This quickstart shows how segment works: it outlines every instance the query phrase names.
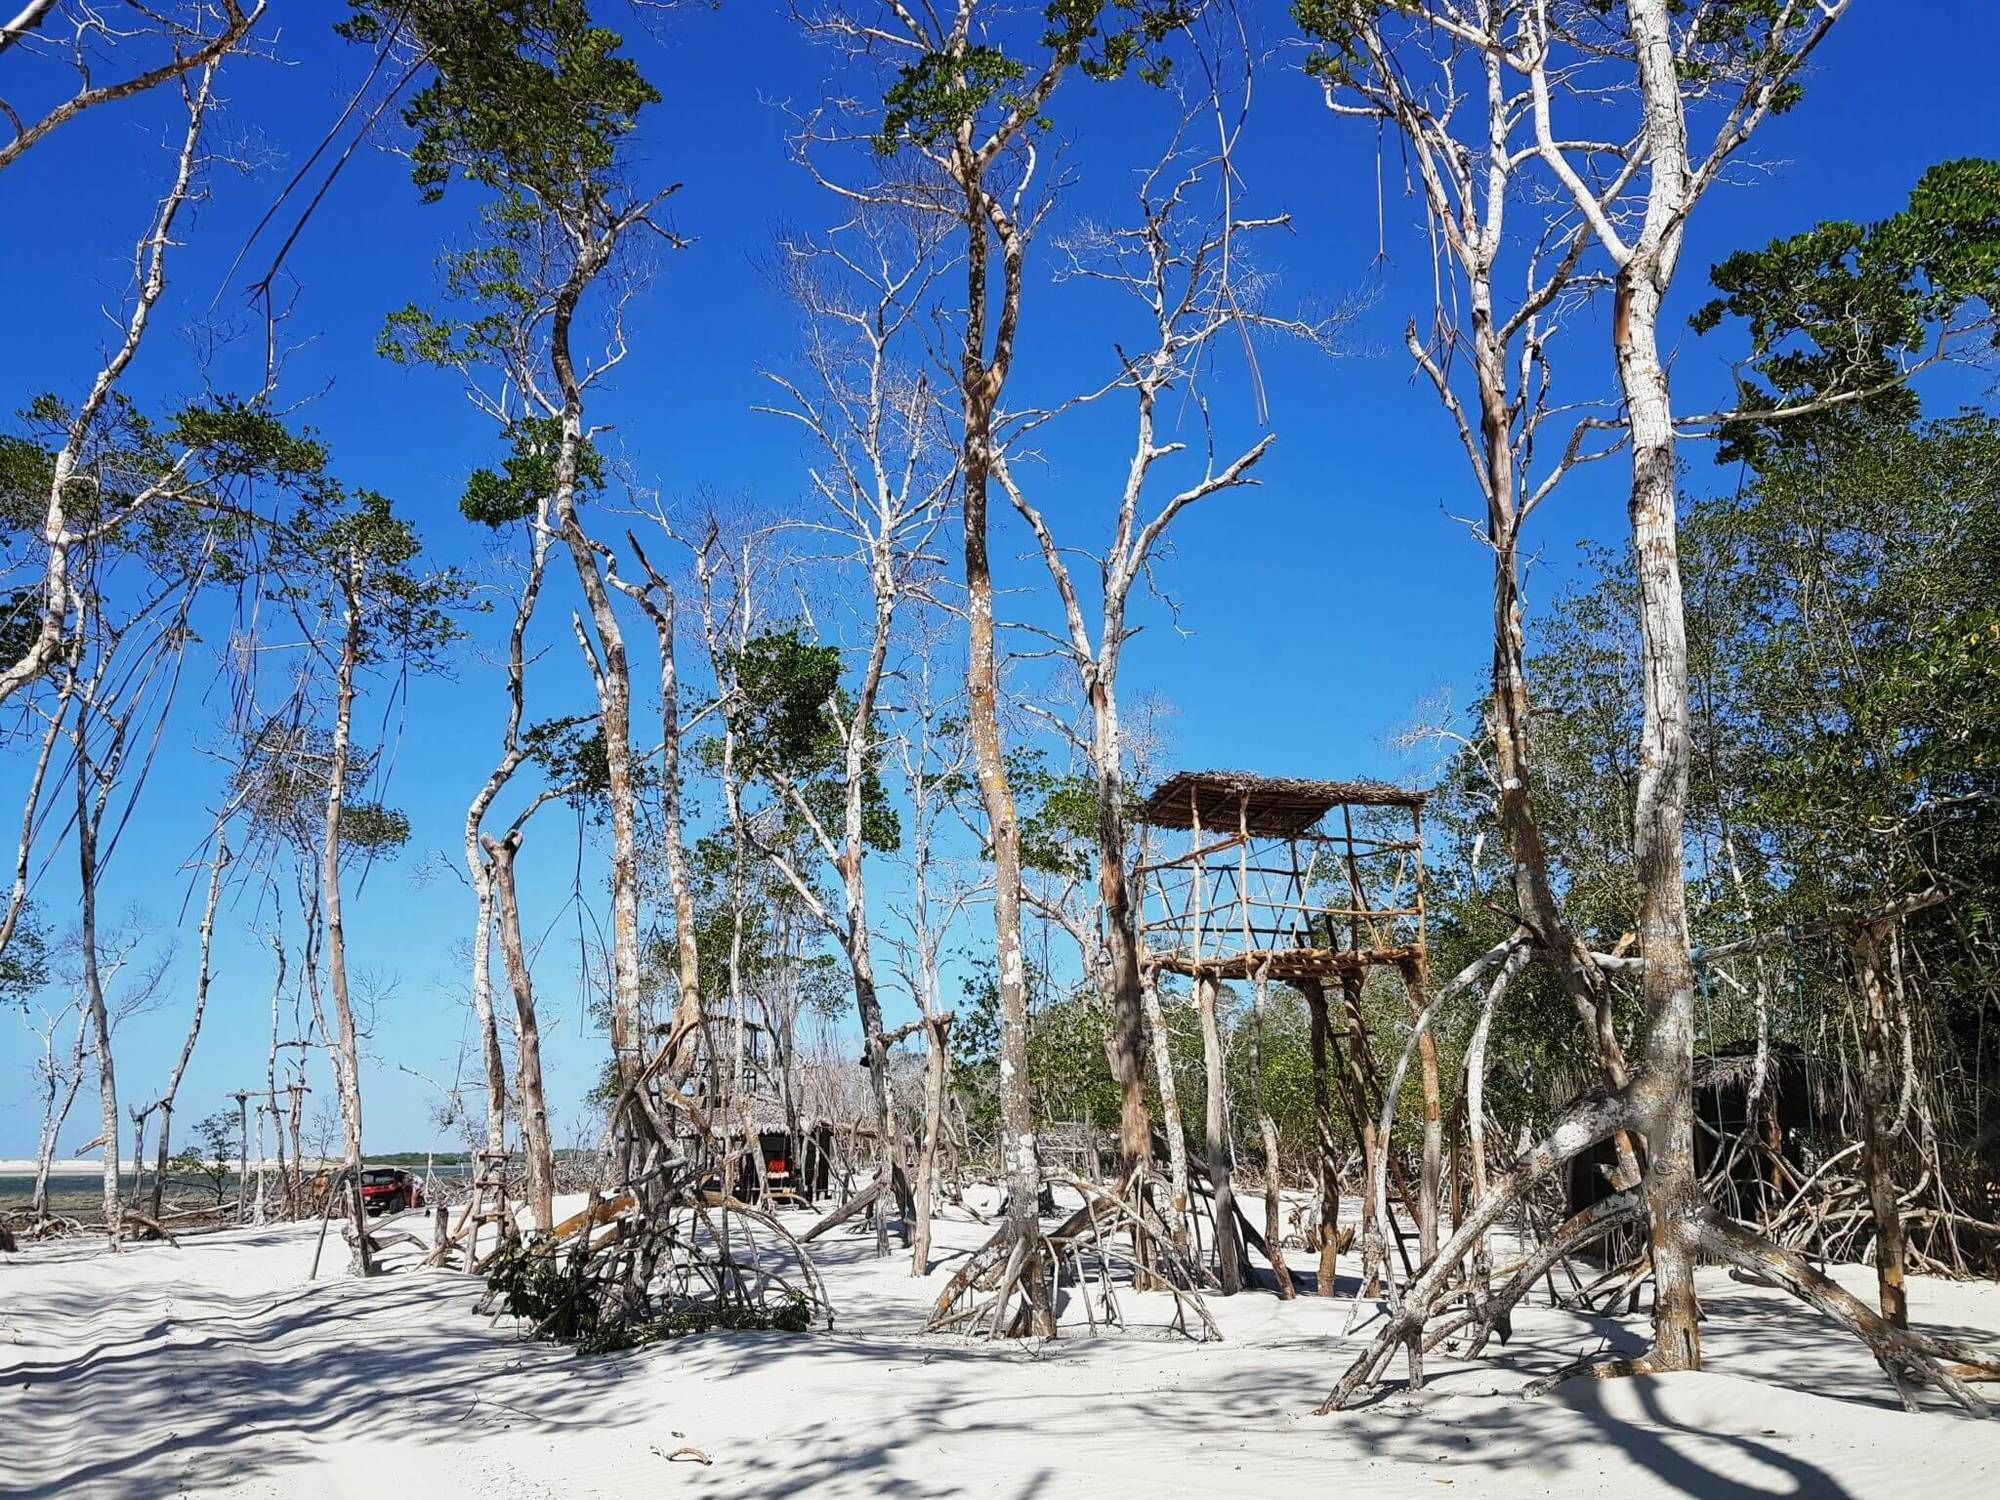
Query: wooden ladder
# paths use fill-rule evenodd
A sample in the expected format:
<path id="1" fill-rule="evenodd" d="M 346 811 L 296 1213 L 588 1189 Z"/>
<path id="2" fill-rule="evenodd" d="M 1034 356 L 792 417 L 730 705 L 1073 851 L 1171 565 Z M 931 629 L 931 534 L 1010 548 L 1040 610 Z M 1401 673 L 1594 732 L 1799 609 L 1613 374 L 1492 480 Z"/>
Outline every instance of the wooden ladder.
<path id="1" fill-rule="evenodd" d="M 517 1229 L 514 1213 L 507 1193 L 507 1171 L 511 1153 L 483 1151 L 474 1152 L 473 1193 L 460 1232 L 464 1254 L 464 1270 L 477 1272 L 495 1256 Z M 498 1225 L 496 1244 L 492 1252 L 482 1259 L 476 1252 L 481 1227 L 489 1223 Z"/>

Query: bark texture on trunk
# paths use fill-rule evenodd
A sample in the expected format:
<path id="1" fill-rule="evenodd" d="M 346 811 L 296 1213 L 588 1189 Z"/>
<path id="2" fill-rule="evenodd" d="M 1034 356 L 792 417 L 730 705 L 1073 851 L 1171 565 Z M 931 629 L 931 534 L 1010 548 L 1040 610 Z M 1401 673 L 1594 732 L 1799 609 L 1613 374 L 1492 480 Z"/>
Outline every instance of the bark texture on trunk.
<path id="1" fill-rule="evenodd" d="M 1218 1015 L 1218 985 L 1214 978 L 1204 974 L 1196 978 L 1195 986 L 1203 1038 L 1205 1073 L 1205 1137 L 1206 1165 L 1213 1196 L 1214 1231 L 1218 1260 L 1220 1289 L 1224 1295 L 1235 1295 L 1244 1286 L 1243 1250 L 1235 1220 L 1232 1165 L 1227 1130 L 1227 1105 L 1225 1061 Z"/>
<path id="2" fill-rule="evenodd" d="M 1338 1246 L 1339 1176 L 1340 1165 L 1333 1114 L 1330 1057 L 1333 1046 L 1328 1002 L 1323 982 L 1316 976 L 1307 976 L 1296 982 L 1308 1005 L 1316 1146 L 1315 1153 L 1318 1194 L 1318 1266 L 1315 1291 L 1320 1296 L 1333 1296 L 1337 1272 Z"/>
<path id="3" fill-rule="evenodd" d="M 1359 1296 L 1369 1300 L 1379 1295 L 1380 1277 L 1387 1263 L 1384 1230 L 1378 1216 L 1374 1186 L 1378 1172 L 1378 1142 L 1373 1110 L 1369 1107 L 1367 1030 L 1362 1007 L 1363 981 L 1359 975 L 1346 970 L 1340 975 L 1348 1036 L 1347 1059 L 1347 1084 L 1363 1159 L 1363 1180 L 1367 1186 L 1362 1195 L 1360 1234 L 1363 1259 Z"/>
<path id="4" fill-rule="evenodd" d="M 626 641 L 600 565 L 599 547 L 583 526 L 578 509 L 579 468 L 586 439 L 582 388 L 571 347 L 571 328 L 582 295 L 608 261 L 615 239 L 573 234 L 577 255 L 568 280 L 552 302 L 549 358 L 561 396 L 558 439 L 551 487 L 557 530 L 570 554 L 595 638 L 594 650 L 579 625 L 598 703 L 612 827 L 612 981 L 611 1036 L 615 1073 L 623 1091 L 630 1090 L 642 1068 L 643 995 L 641 979 L 634 770 L 631 740 L 631 684 Z M 621 1168 L 628 1177 L 637 1170 L 639 1133 L 622 1120 L 612 1122 L 623 1146 Z"/>
<path id="5" fill-rule="evenodd" d="M 75 778 L 79 890 L 79 942 L 81 975 L 98 1076 L 103 1157 L 102 1208 L 112 1250 L 121 1248 L 122 1220 L 118 1180 L 119 1155 L 117 1093 L 112 1050 L 112 1025 L 104 992 L 99 958 L 97 907 L 99 868 L 98 833 L 110 786 L 94 768 L 87 740 L 91 704 L 87 700 L 77 724 Z"/>
<path id="6" fill-rule="evenodd" d="M 517 828 L 498 841 L 486 836 L 482 841 L 490 867 L 503 960 L 516 1012 L 516 1073 L 527 1192 L 537 1223 L 545 1231 L 554 1230 L 554 1161 L 542 1067 L 538 1017 L 531 973 L 523 942 L 515 876 L 515 862 L 523 836 Z"/>
<path id="7" fill-rule="evenodd" d="M 1268 983 L 1268 963 L 1261 965 L 1253 981 L 1253 1006 L 1250 1069 L 1253 1095 L 1252 1109 L 1257 1118 L 1264 1155 L 1264 1231 L 1266 1255 L 1273 1271 L 1276 1289 L 1281 1300 L 1291 1300 L 1296 1294 L 1282 1248 L 1283 1230 L 1281 1208 L 1282 1170 L 1277 1129 L 1264 1097 L 1264 1028 Z"/>
<path id="8" fill-rule="evenodd" d="M 1440 1191 L 1443 1164 L 1441 1091 L 1435 1033 L 1427 1028 L 1419 1038 L 1418 1047 L 1423 1113 L 1421 1173 L 1417 1208 L 1421 1259 L 1427 1263 L 1437 1251 L 1439 1239 Z M 1427 1009 L 1422 961 L 1414 959 L 1399 964 L 1399 972 L 1413 1019 L 1421 1018 Z"/>
<path id="9" fill-rule="evenodd" d="M 1154 973 L 1148 972 L 1143 975 L 1142 1000 L 1152 1039 L 1152 1050 L 1169 1160 L 1169 1183 L 1172 1196 L 1171 1213 L 1166 1217 L 1184 1255 L 1188 1251 L 1189 1163 L 1186 1136 L 1172 1059 L 1172 1047 Z"/>
<path id="10" fill-rule="evenodd" d="M 1649 1211 L 1656 1292 L 1653 1360 L 1660 1369 L 1691 1370 L 1701 1368 L 1699 1316 L 1694 1287 L 1694 1227 L 1703 1206 L 1693 1163 L 1693 973 L 1687 927 L 1683 825 L 1690 761 L 1687 646 L 1677 544 L 1675 438 L 1669 387 L 1658 344 L 1661 307 L 1677 258 L 1689 193 L 1686 137 L 1668 0 L 1628 0 L 1627 18 L 1635 51 L 1650 181 L 1642 234 L 1619 274 L 1613 321 L 1614 358 L 1631 438 L 1632 482 L 1628 511 L 1639 601 L 1643 714 L 1632 848 L 1639 892 L 1638 949 L 1645 962 L 1640 992 L 1647 1025 L 1644 1076 L 1637 1090 L 1648 1155 L 1642 1192 Z"/>
<path id="11" fill-rule="evenodd" d="M 925 1032 L 928 1047 L 925 1094 L 924 1129 L 915 1182 L 915 1223 L 912 1241 L 912 1276 L 927 1277 L 930 1266 L 933 1209 L 937 1192 L 937 1160 L 943 1125 L 943 1109 L 949 1074 L 949 1033 L 953 1018 L 950 1013 L 935 1013 L 926 1017 Z"/>
<path id="12" fill-rule="evenodd" d="M 963 431 L 961 458 L 968 654 L 967 671 L 968 727 L 994 868 L 993 912 L 1000 1024 L 999 1082 L 1008 1221 L 1019 1254 L 1027 1256 L 1021 1276 L 1028 1332 L 1055 1336 L 1054 1294 L 1045 1274 L 1038 1214 L 1039 1168 L 1030 1091 L 1025 963 L 1020 919 L 1021 834 L 1005 761 L 998 711 L 999 680 L 988 529 L 995 412 L 1011 359 L 1017 325 L 1025 243 L 1022 232 L 983 182 L 984 164 L 976 161 L 966 128 L 955 153 L 965 202 L 968 303 L 960 378 Z M 999 288 L 990 284 L 994 240 L 1000 247 Z M 987 355 L 988 312 L 997 306 L 992 355 Z"/>
<path id="13" fill-rule="evenodd" d="M 210 873 L 198 934 L 198 959 L 195 998 L 188 1032 L 166 1085 L 155 1104 L 160 1114 L 155 1176 L 151 1204 L 151 1217 L 158 1223 L 163 1209 L 164 1184 L 170 1152 L 171 1117 L 176 1097 L 202 1027 L 210 987 L 212 943 L 223 872 L 231 858 L 225 830 L 217 828 L 217 851 L 211 862 Z M 139 1170 L 135 1152 L 135 1173 Z"/>
<path id="14" fill-rule="evenodd" d="M 1152 1161 L 1150 1119 L 1145 1100 L 1145 1055 L 1148 1030 L 1139 960 L 1136 916 L 1126 865 L 1128 842 L 1124 808 L 1125 788 L 1115 683 L 1100 665 L 1088 682 L 1093 715 L 1092 747 L 1097 787 L 1097 869 L 1104 947 L 1103 971 L 1110 1022 L 1106 1039 L 1107 1060 L 1120 1092 L 1120 1144 L 1126 1172 Z M 1116 646 L 1108 632 L 1124 630 L 1121 599 L 1118 612 L 1107 619 L 1105 651 L 1111 654 L 1110 671 L 1115 674 Z"/>
<path id="15" fill-rule="evenodd" d="M 1876 1232 L 1875 1261 L 1881 1315 L 1895 1328 L 1908 1328 L 1905 1239 L 1892 1166 L 1891 1080 L 1888 1004 L 1880 951 L 1881 933 L 1866 924 L 1855 933 L 1852 944 L 1853 961 L 1863 1000 L 1862 1055 L 1860 1098 L 1863 1130 L 1861 1168 Z"/>
<path id="16" fill-rule="evenodd" d="M 350 755 L 352 719 L 363 607 L 355 584 L 356 561 L 349 559 L 341 581 L 344 599 L 343 627 L 336 681 L 335 720 L 329 756 L 328 783 L 320 869 L 322 918 L 330 993 L 335 1011 L 336 1033 L 329 1048 L 343 1129 L 346 1169 L 358 1270 L 364 1278 L 374 1272 L 361 1189 L 363 1125 L 357 1030 L 351 1000 L 346 962 L 341 874 L 341 828 Z"/>

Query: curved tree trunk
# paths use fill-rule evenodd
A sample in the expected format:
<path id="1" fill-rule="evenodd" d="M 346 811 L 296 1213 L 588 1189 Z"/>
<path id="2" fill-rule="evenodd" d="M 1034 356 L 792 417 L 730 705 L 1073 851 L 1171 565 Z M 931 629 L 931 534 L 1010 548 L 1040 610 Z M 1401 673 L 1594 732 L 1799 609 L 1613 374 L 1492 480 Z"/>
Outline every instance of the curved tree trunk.
<path id="1" fill-rule="evenodd" d="M 211 869 L 198 936 L 199 952 L 195 1000 L 187 1034 L 173 1070 L 156 1106 L 161 1116 L 150 1216 L 158 1223 L 162 1215 L 164 1186 L 169 1157 L 171 1117 L 177 1093 L 200 1032 L 210 987 L 212 942 L 223 871 L 231 858 L 225 830 L 217 828 L 218 845 Z"/>
<path id="2" fill-rule="evenodd" d="M 522 936 L 514 870 L 523 835 L 516 828 L 500 841 L 485 836 L 482 841 L 490 868 L 503 960 L 515 1005 L 517 1085 L 528 1197 L 539 1226 L 546 1232 L 554 1230 L 554 1163 L 543 1077 L 536 1000 Z"/>
<path id="3" fill-rule="evenodd" d="M 1027 1306 L 1026 1331 L 1055 1336 L 1054 1300 L 1039 1250 L 1039 1168 L 1030 1091 L 1025 967 L 1020 920 L 1021 848 L 1017 815 L 1006 768 L 998 714 L 999 687 L 988 520 L 995 408 L 1009 362 L 1018 315 L 1023 241 L 970 162 L 971 148 L 963 135 L 958 149 L 966 194 L 968 310 L 961 381 L 963 419 L 961 515 L 963 520 L 968 641 L 968 724 L 994 867 L 993 913 L 1000 1022 L 1000 1105 L 1008 1224 L 1026 1261 L 1022 1281 Z M 991 364 L 985 354 L 991 254 L 989 222 L 1000 241 L 1003 285 Z"/>

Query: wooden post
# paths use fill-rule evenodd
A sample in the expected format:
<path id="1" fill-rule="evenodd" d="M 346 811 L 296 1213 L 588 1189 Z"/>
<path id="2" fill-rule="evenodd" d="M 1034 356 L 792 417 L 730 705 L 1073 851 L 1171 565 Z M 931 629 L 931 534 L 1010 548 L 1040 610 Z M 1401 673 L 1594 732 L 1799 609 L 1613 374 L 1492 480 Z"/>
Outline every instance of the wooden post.
<path id="1" fill-rule="evenodd" d="M 1264 1100 L 1263 1030 L 1268 986 L 1269 958 L 1264 956 L 1251 976 L 1253 1013 L 1252 1017 L 1250 1073 L 1253 1112 L 1257 1115 L 1265 1157 L 1264 1188 L 1266 1257 L 1273 1271 L 1276 1291 L 1283 1301 L 1296 1296 L 1281 1247 L 1282 1230 L 1279 1185 L 1280 1168 L 1276 1127 Z M 1250 904 L 1248 793 L 1239 791 L 1238 902 L 1246 967 L 1252 962 L 1253 938 Z"/>
<path id="2" fill-rule="evenodd" d="M 247 1122 L 247 1100 L 250 1093 L 246 1090 L 238 1090 L 228 1096 L 237 1100 L 239 1107 L 239 1171 L 237 1221 L 239 1225 L 245 1221 L 247 1205 L 247 1155 L 248 1145 Z"/>
<path id="3" fill-rule="evenodd" d="M 1198 973 L 1195 983 L 1203 1035 L 1206 1072 L 1205 1126 L 1207 1163 L 1214 1203 L 1214 1236 L 1219 1258 L 1219 1279 L 1223 1295 L 1234 1295 L 1242 1289 L 1241 1247 L 1234 1217 L 1232 1176 L 1225 1130 L 1225 1069 L 1217 1013 L 1217 983 L 1211 972 Z"/>
<path id="4" fill-rule="evenodd" d="M 1337 1233 L 1339 1198 L 1339 1164 L 1334 1136 L 1329 1072 L 1330 1020 L 1324 983 L 1318 975 L 1309 975 L 1295 982 L 1307 1001 L 1310 1017 L 1310 1042 L 1317 1141 L 1317 1172 L 1320 1200 L 1319 1225 L 1320 1241 L 1316 1293 L 1321 1296 L 1332 1296 L 1337 1272 Z"/>

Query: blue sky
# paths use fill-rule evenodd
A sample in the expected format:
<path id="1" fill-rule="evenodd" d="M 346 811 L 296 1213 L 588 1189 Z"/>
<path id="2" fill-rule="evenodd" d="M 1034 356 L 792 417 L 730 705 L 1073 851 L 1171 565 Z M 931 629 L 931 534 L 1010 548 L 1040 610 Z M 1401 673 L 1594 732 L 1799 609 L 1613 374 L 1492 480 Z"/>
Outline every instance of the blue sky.
<path id="1" fill-rule="evenodd" d="M 1461 706 L 1479 693 L 1489 606 L 1485 555 L 1451 514 L 1471 509 L 1459 455 L 1432 396 L 1411 381 L 1400 328 L 1431 305 L 1428 254 L 1393 154 L 1385 161 L 1385 236 L 1378 245 L 1374 133 L 1328 116 L 1287 46 L 1281 6 L 1251 5 L 1271 49 L 1238 163 L 1247 211 L 1291 214 L 1294 231 L 1262 253 L 1280 306 L 1377 289 L 1345 360 L 1274 346 L 1259 356 L 1276 443 L 1259 487 L 1187 514 L 1163 574 L 1178 603 L 1177 629 L 1154 607 L 1125 667 L 1128 702 L 1155 690 L 1173 700 L 1171 761 L 1297 774 L 1402 776 L 1411 769 L 1384 742 L 1423 699 L 1448 686 Z M 751 408 L 767 394 L 758 374 L 795 346 L 794 316 L 758 265 L 778 226 L 825 227 L 836 210 L 788 160 L 786 106 L 815 102 L 833 58 L 801 41 L 781 6 L 753 1 L 678 15 L 632 46 L 666 99 L 647 119 L 638 170 L 681 185 L 670 216 L 691 245 L 667 256 L 631 323 L 633 353 L 604 402 L 615 450 L 673 503 L 704 489 L 781 512 L 801 503 L 803 455 L 792 433 Z M 393 494 L 443 561 L 476 563 L 481 545 L 455 511 L 465 472 L 492 456 L 491 430 L 444 376 L 388 367 L 372 351 L 385 312 L 430 293 L 437 249 L 462 233 L 464 205 L 420 206 L 397 158 L 367 150 L 341 179 L 289 263 L 297 281 L 285 391 L 329 444 L 342 477 Z M 1975 0 L 1902 5 L 1858 4 L 1821 52 L 1805 103 L 1758 138 L 1759 172 L 1711 197 L 1692 226 L 1674 323 L 1702 297 L 1705 267 L 1724 253 L 1824 219 L 1893 213 L 1925 166 L 1947 156 L 2000 154 L 1992 59 L 2000 53 L 2000 8 Z M 449 1076 L 469 1032 L 458 951 L 471 916 L 457 855 L 464 806 L 493 756 L 501 711 L 496 673 L 468 657 L 451 678 L 416 681 L 403 705 L 377 687 L 360 716 L 395 735 L 389 797 L 413 818 L 412 848 L 370 873 L 347 919 L 355 965 L 388 985 L 365 1074 L 370 1143 L 382 1150 L 452 1144 L 428 1123 L 431 1088 L 413 1074 Z M 13 408 L 44 389 L 73 394 L 90 375 L 162 162 L 163 112 L 139 105 L 86 118 L 0 176 L 0 258 L 12 296 L 0 336 L 0 398 Z M 229 263 L 291 169 L 317 140 L 361 66 L 329 33 L 342 6 L 287 6 L 279 62 L 244 60 L 225 79 L 231 126 L 255 171 L 219 174 L 174 263 L 166 321 L 128 382 L 134 397 L 164 403 L 194 388 L 200 324 L 250 328 Z M 185 860 L 201 843 L 217 793 L 207 672 L 191 672 L 157 769 L 110 872 L 107 905 L 134 908 L 181 951 L 161 1010 L 129 1021 L 118 1048 L 123 1092 L 151 1096 L 183 1029 L 194 939 Z M 1171 122 L 1166 102 L 1139 89 L 1075 86 L 1054 113 L 1069 182 L 1052 223 L 1112 215 Z M 263 916 L 248 894 L 224 910 L 211 1021 L 183 1091 L 183 1120 L 260 1075 L 271 959 L 250 927 Z M 1112 311 L 1080 293 L 1047 285 L 1045 256 L 1031 272 L 1017 401 L 1059 397 L 1107 370 Z M 1124 464 L 1125 427 L 1118 415 L 1071 425 L 1033 478 L 1058 530 L 1085 540 Z M 1610 464 L 1580 477 L 1539 517 L 1532 594 L 1545 598 L 1584 541 L 1623 533 L 1622 476 Z M 553 1103 L 567 1117 L 603 1052 L 580 1022 L 568 952 L 553 942 L 541 970 Z M 33 1152 L 26 1034 L 10 1019 L 0 1031 L 0 1157 Z M 544 860 L 524 860 L 530 931 L 545 927 L 565 895 L 576 835 L 556 816 L 535 826 Z M 558 584 L 541 621 L 553 664 L 537 678 L 535 716 L 582 709 L 589 689 L 562 652 L 570 597 Z M 1687 336 L 1676 355 L 1676 399 L 1689 410 L 1723 395 L 1729 339 Z M 1261 433 L 1244 373 L 1224 356 L 1210 385 L 1224 441 Z M 1574 394 L 1584 395 L 1605 331 L 1585 316 L 1568 335 Z M 1005 584 L 1020 589 L 1040 574 L 1009 517 L 996 542 Z M 67 847 L 37 891 L 52 926 L 71 921 Z M 63 1141 L 80 1144 L 96 1111 L 86 1098 Z M 1705 456 L 1692 450 L 1690 488 L 1716 483 Z M 8 796 L 22 776 L 18 750 L 0 772 Z M 242 342 L 220 352 L 225 372 L 250 354 Z"/>

